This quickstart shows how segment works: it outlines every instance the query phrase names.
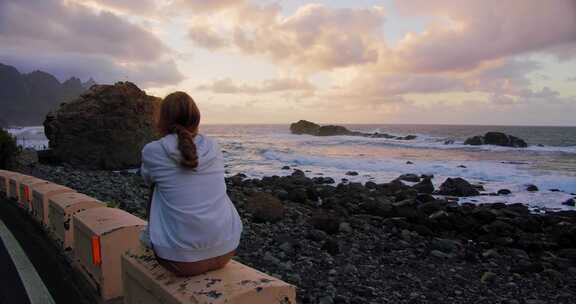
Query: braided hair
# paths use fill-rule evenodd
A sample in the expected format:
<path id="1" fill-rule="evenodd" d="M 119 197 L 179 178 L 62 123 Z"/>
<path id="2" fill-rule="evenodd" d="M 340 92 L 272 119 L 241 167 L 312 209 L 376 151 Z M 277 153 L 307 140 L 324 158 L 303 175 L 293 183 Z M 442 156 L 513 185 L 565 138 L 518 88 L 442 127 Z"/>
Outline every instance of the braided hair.
<path id="1" fill-rule="evenodd" d="M 160 110 L 160 114 L 158 124 L 158 129 L 162 135 L 172 134 L 176 134 L 178 138 L 178 148 L 182 156 L 180 164 L 186 168 L 195 169 L 198 165 L 197 149 L 195 144 L 194 139 L 197 134 L 201 116 L 198 108 L 193 99 L 187 93 L 178 91 L 170 94 L 163 99 Z"/>

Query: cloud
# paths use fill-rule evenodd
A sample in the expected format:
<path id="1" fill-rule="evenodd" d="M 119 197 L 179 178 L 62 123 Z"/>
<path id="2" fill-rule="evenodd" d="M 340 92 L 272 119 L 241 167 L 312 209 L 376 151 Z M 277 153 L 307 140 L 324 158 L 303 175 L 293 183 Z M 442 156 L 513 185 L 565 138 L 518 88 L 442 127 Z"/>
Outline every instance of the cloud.
<path id="1" fill-rule="evenodd" d="M 5 62 L 26 70 L 28 66 L 35 65 L 49 72 L 58 73 L 74 70 L 76 74 L 69 74 L 65 76 L 93 76 L 101 82 L 112 82 L 125 79 L 121 75 L 126 75 L 143 85 L 176 83 L 183 79 L 173 60 L 169 59 L 170 50 L 153 34 L 136 25 L 126 21 L 111 11 L 98 11 L 79 3 L 54 0 L 45 0 L 41 1 L 25 0 L 14 1 L 0 0 L 0 46 L 0 56 Z M 128 4 L 136 1 L 124 1 L 119 3 Z M 102 1 L 107 3 L 112 1 Z"/>
<path id="2" fill-rule="evenodd" d="M 105 9 L 127 13 L 143 15 L 151 15 L 158 11 L 159 6 L 156 0 L 152 0 L 66 0 L 69 2 L 73 2 L 82 4 L 98 8 L 103 8 Z"/>
<path id="3" fill-rule="evenodd" d="M 273 79 L 265 80 L 258 84 L 239 84 L 228 78 L 225 79 L 217 80 L 212 83 L 198 86 L 197 89 L 220 94 L 244 94 L 255 95 L 263 93 L 285 92 L 290 91 L 298 91 L 311 93 L 315 90 L 314 86 L 307 81 L 303 80 L 288 78 Z"/>
<path id="4" fill-rule="evenodd" d="M 276 4 L 264 6 L 256 6 L 249 3 L 236 7 L 231 18 L 232 25 L 223 32 L 205 31 L 199 34 L 197 30 L 198 24 L 193 25 L 191 38 L 201 46 L 211 49 L 228 45 L 246 54 L 265 56 L 274 62 L 301 69 L 312 71 L 327 70 L 344 67 L 373 63 L 377 62 L 383 43 L 381 28 L 384 21 L 384 11 L 378 7 L 361 9 L 341 8 L 331 8 L 318 4 L 310 4 L 299 7 L 293 15 L 286 17 L 282 16 L 280 7 Z M 214 28 L 220 17 L 216 17 L 212 19 L 202 19 L 206 24 L 198 29 Z"/>
<path id="5" fill-rule="evenodd" d="M 99 13 L 77 4 L 64 5 L 61 1 L 51 0 L 40 1 L 24 0 L 14 1 L 0 0 L 0 44 L 54 52 L 62 51 L 89 54 L 105 54 L 120 59 L 133 61 L 137 60 L 146 61 L 160 58 L 167 50 L 164 44 L 152 34 L 135 25 L 125 21 L 113 13 L 103 11 Z"/>
<path id="6" fill-rule="evenodd" d="M 474 69 L 484 62 L 532 52 L 551 52 L 568 59 L 567 49 L 574 50 L 576 45 L 576 4 L 573 0 L 537 1 L 511 0 L 507 1 L 491 0 L 482 1 L 468 0 L 457 1 L 441 0 L 437 1 L 415 0 L 402 1 L 395 2 L 401 13 L 408 15 L 428 15 L 432 14 L 440 20 L 429 27 L 422 33 L 407 35 L 394 50 L 394 57 L 391 64 L 403 69 L 415 71 L 449 71 Z"/>
<path id="7" fill-rule="evenodd" d="M 226 9 L 238 7 L 243 5 L 247 2 L 244 0 L 181 0 L 175 0 L 169 5 L 169 9 L 176 11 L 185 11 L 195 13 L 207 13 L 211 12 L 220 11 Z"/>
<path id="8" fill-rule="evenodd" d="M 225 47 L 230 43 L 210 27 L 202 24 L 198 24 L 191 27 L 188 33 L 188 37 L 194 41 L 196 46 L 208 49 L 213 50 L 221 49 Z"/>

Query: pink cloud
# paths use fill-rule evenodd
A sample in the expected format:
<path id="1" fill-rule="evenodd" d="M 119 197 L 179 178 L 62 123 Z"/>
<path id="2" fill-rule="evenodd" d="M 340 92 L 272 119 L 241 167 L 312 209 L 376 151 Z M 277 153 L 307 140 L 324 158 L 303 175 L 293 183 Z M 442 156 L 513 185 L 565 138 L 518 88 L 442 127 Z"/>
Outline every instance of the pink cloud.
<path id="1" fill-rule="evenodd" d="M 395 53 L 395 64 L 407 69 L 418 71 L 440 71 L 473 69 L 483 62 L 531 52 L 548 51 L 560 54 L 568 48 L 573 49 L 576 45 L 576 3 L 572 0 L 538 1 L 511 0 L 503 1 L 495 0 L 477 1 L 473 0 L 451 1 L 402 0 L 395 3 L 402 13 L 410 15 L 432 15 L 445 18 L 445 23 L 452 23 L 452 27 L 438 24 L 429 27 L 424 33 L 412 35 L 401 41 Z"/>
<path id="2" fill-rule="evenodd" d="M 204 84 L 197 87 L 198 90 L 209 91 L 220 94 L 242 94 L 257 95 L 263 93 L 298 91 L 311 93 L 315 90 L 314 86 L 306 80 L 287 78 L 271 79 L 265 80 L 257 84 L 238 83 L 228 78 L 220 79 L 208 84 Z"/>
<path id="3" fill-rule="evenodd" d="M 294 67 L 314 71 L 374 63 L 378 61 L 380 51 L 383 46 L 383 38 L 381 29 L 384 19 L 384 11 L 379 8 L 356 9 L 342 8 L 336 9 L 317 4 L 311 4 L 300 7 L 293 15 L 286 17 L 282 16 L 279 5 L 258 6 L 247 4 L 236 9 L 234 23 L 227 33 L 221 33 L 216 35 L 208 34 L 210 40 L 217 41 L 229 41 L 233 47 L 246 54 L 266 56 L 275 62 Z M 190 37 L 197 42 L 204 40 L 197 37 Z M 208 25 L 201 27 L 208 27 L 213 26 L 207 18 Z M 207 34 L 203 33 L 201 38 L 205 38 Z"/>

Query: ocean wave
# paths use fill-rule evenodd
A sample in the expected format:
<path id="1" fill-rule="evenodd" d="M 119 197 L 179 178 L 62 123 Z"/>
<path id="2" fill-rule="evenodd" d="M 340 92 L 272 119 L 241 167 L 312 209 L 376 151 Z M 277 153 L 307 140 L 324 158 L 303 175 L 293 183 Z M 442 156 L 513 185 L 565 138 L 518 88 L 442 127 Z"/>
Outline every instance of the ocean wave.
<path id="1" fill-rule="evenodd" d="M 494 182 L 509 185 L 515 185 L 514 188 L 520 189 L 523 184 L 536 184 L 545 189 L 555 188 L 567 192 L 576 192 L 576 177 L 569 175 L 562 175 L 557 172 L 526 170 L 516 163 L 509 163 L 493 161 L 465 161 L 465 167 L 461 167 L 462 161 L 443 161 L 425 160 L 415 161 L 411 164 L 402 159 L 345 158 L 301 154 L 290 151 L 280 151 L 272 149 L 263 149 L 261 153 L 262 157 L 269 161 L 277 161 L 283 164 L 289 164 L 301 166 L 306 166 L 339 171 L 343 174 L 347 171 L 357 171 L 361 174 L 367 174 L 373 176 L 385 176 L 393 178 L 405 173 L 426 174 L 433 174 L 440 177 L 460 177 L 481 182 Z"/>
<path id="2" fill-rule="evenodd" d="M 348 136 L 344 135 L 340 136 L 321 137 L 309 135 L 277 134 L 273 136 L 286 140 L 308 145 L 315 146 L 364 145 L 421 149 L 452 150 L 487 151 L 498 152 L 515 151 L 513 152 L 544 153 L 553 153 L 576 154 L 576 146 L 547 146 L 531 145 L 526 148 L 520 148 L 489 145 L 474 146 L 470 145 L 464 145 L 464 142 L 445 137 L 446 138 L 437 137 L 421 134 L 413 134 L 418 137 L 413 140 L 405 140 L 382 138 L 374 138 L 355 136 Z M 404 135 L 394 135 L 398 137 Z M 452 143 L 447 144 L 448 140 Z"/>

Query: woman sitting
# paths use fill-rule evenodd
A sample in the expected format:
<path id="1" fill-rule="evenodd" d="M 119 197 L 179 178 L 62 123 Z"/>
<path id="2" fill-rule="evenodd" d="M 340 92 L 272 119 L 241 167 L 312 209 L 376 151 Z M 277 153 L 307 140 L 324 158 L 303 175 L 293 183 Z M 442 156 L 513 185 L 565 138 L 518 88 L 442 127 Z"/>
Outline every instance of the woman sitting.
<path id="1" fill-rule="evenodd" d="M 154 189 L 148 208 L 149 220 L 148 231 L 149 241 L 159 263 L 169 270 L 180 276 L 191 276 L 224 267 L 235 253 L 238 246 L 243 227 L 238 212 L 227 195 L 224 174 L 223 156 L 216 141 L 198 132 L 200 120 L 200 112 L 192 98 L 184 92 L 176 92 L 167 96 L 162 102 L 158 125 L 162 138 L 147 144 L 142 151 L 142 161 L 141 174 L 147 183 L 153 185 Z"/>

